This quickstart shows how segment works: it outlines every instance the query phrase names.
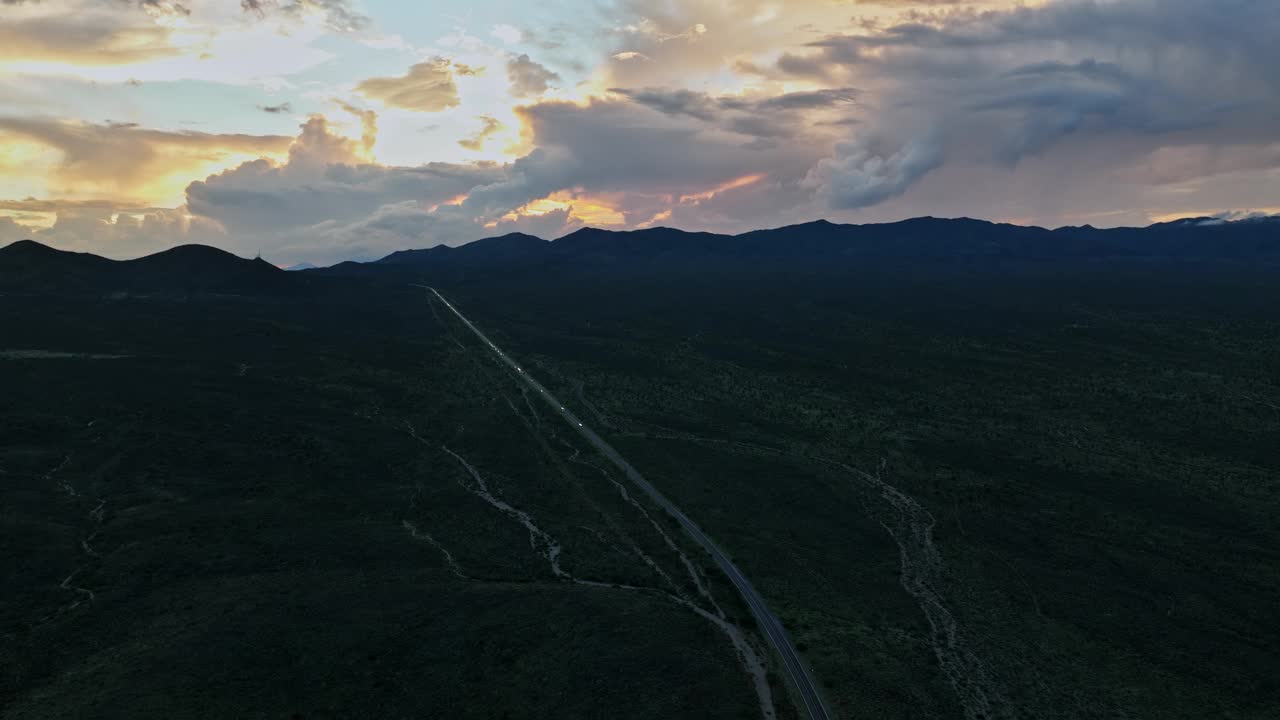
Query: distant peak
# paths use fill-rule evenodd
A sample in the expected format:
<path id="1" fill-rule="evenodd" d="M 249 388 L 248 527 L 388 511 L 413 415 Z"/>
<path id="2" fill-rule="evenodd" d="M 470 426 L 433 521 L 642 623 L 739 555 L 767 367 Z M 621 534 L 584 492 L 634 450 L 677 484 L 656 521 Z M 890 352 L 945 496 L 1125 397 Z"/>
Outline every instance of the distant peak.
<path id="1" fill-rule="evenodd" d="M 599 234 L 610 233 L 611 231 L 591 226 L 587 226 L 578 229 L 562 237 L 561 239 L 569 237 L 594 235 Z"/>
<path id="2" fill-rule="evenodd" d="M 56 249 L 52 247 L 31 239 L 23 239 L 12 242 L 0 249 L 0 252 L 7 251 L 21 251 L 42 250 L 55 251 Z"/>
<path id="3" fill-rule="evenodd" d="M 183 244 L 153 254 L 151 257 L 162 255 L 177 256 L 198 256 L 221 257 L 230 256 L 244 259 L 229 252 L 212 246 L 200 244 Z"/>
<path id="4" fill-rule="evenodd" d="M 521 232 L 512 232 L 504 235 L 485 238 L 473 241 L 458 247 L 465 247 L 466 245 L 487 244 L 535 243 L 542 243 L 547 242 L 543 239 L 536 236 Z"/>
<path id="5" fill-rule="evenodd" d="M 26 259 L 35 260 L 52 259 L 64 256 L 76 256 L 97 257 L 86 253 L 63 250 L 29 239 L 24 239 L 13 242 L 6 246 L 0 248 L 0 255 L 13 259 Z"/>

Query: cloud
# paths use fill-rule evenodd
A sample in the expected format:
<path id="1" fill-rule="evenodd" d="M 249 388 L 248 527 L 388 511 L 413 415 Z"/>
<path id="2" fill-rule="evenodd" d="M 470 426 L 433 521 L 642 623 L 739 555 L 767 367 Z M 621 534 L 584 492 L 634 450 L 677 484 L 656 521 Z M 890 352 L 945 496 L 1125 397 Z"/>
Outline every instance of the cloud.
<path id="1" fill-rule="evenodd" d="M 162 16 L 171 15 L 187 17 L 191 15 L 191 10 L 187 5 L 171 0 L 138 0 L 138 5 L 145 10 L 151 13 Z"/>
<path id="2" fill-rule="evenodd" d="M 712 95 L 707 93 L 675 88 L 644 87 L 640 88 L 610 88 L 609 92 L 666 115 L 685 116 L 717 125 L 732 132 L 758 138 L 774 138 L 794 136 L 823 121 L 829 121 L 827 110 L 843 110 L 853 104 L 858 91 L 852 88 L 836 88 L 769 95 Z"/>
<path id="3" fill-rule="evenodd" d="M 545 102 L 517 110 L 536 149 L 509 165 L 503 181 L 474 189 L 461 206 L 478 217 L 496 217 L 533 201 L 561 191 L 579 191 L 593 196 L 615 194 L 618 209 L 629 221 L 638 220 L 655 205 L 667 203 L 674 197 L 699 192 L 741 177 L 764 172 L 781 181 L 799 182 L 808 166 L 820 158 L 821 148 L 751 148 L 740 137 L 692 118 L 666 115 L 624 102 L 595 100 L 584 106 L 566 102 Z"/>
<path id="4" fill-rule="evenodd" d="M 477 38 L 457 32 L 440 43 L 467 63 L 438 56 L 411 66 L 403 76 L 367 78 L 336 103 L 361 121 L 357 132 L 320 115 L 308 117 L 294 137 L 185 133 L 119 123 L 90 123 L 39 117 L 0 118 L 0 172 L 12 195 L 59 198 L 39 201 L 8 200 L 6 234 L 33 218 L 55 223 L 67 243 L 76 228 L 115 247 L 153 242 L 140 225 L 186 232 L 250 253 L 259 245 L 284 259 L 332 260 L 442 242 L 454 244 L 514 226 L 552 234 L 585 222 L 734 231 L 827 215 L 846 220 L 892 219 L 915 214 L 968 214 L 1025 221 L 1130 222 L 1180 208 L 1271 207 L 1280 165 L 1280 42 L 1280 15 L 1263 0 L 1039 0 L 1035 2 L 831 2 L 610 0 L 608 14 L 520 29 L 500 23 Z M 280 75 L 266 112 L 284 115 L 305 98 L 331 98 L 332 89 L 288 87 L 299 67 L 318 68 L 352 39 L 318 41 L 330 32 L 369 32 L 354 4 L 313 0 L 244 0 L 244 12 L 197 3 L 63 0 L 84 12 L 45 12 L 53 3 L 9 2 L 0 36 L 0 63 L 9 57 L 109 67 L 66 71 L 113 82 L 201 77 L 231 84 L 259 72 Z M 519 133 L 523 156 L 510 162 L 385 165 L 373 161 L 380 121 L 387 131 L 379 159 L 409 145 L 464 158 Z M 73 107 L 46 76 L 4 81 L 3 92 L 52 115 Z M 398 110 L 433 113 L 438 146 L 413 130 L 426 123 Z M 141 117 L 122 105 L 93 117 Z M 495 61 L 506 75 L 469 80 Z M 196 63 L 194 52 L 214 39 L 212 57 Z M 519 51 L 542 53 L 563 77 Z M 155 210 L 160 198 L 186 204 L 172 211 Z M 216 11 L 233 24 L 201 25 Z M 235 99 L 242 113 L 255 101 Z"/>
<path id="5" fill-rule="evenodd" d="M 609 92 L 623 96 L 639 104 L 667 115 L 684 115 L 708 122 L 716 119 L 722 109 L 722 105 L 706 93 L 679 88 L 610 88 Z"/>
<path id="6" fill-rule="evenodd" d="M 523 33 L 517 28 L 509 24 L 498 24 L 493 27 L 490 34 L 504 43 L 510 45 L 520 43 L 524 38 Z"/>
<path id="7" fill-rule="evenodd" d="M 380 101 L 389 106 L 420 112 L 436 112 L 457 106 L 460 102 L 457 86 L 454 79 L 454 67 L 450 59 L 435 57 L 428 61 L 413 65 L 405 76 L 366 79 L 357 85 L 356 91 L 366 97 Z M 468 73 L 473 69 L 464 66 Z"/>
<path id="8" fill-rule="evenodd" d="M 801 198 L 804 170 L 819 159 L 817 152 L 792 153 L 785 148 L 747 149 L 733 134 L 690 118 L 672 117 L 625 102 L 595 101 L 584 106 L 563 102 L 542 102 L 519 110 L 536 150 L 509 165 L 430 163 L 410 168 L 371 163 L 367 150 L 376 139 L 376 115 L 350 106 L 366 121 L 360 140 L 338 134 L 325 116 L 312 116 L 302 125 L 283 162 L 255 159 L 188 185 L 184 207 L 171 211 L 54 202 L 37 208 L 58 213 L 57 233 L 46 236 L 70 247 L 75 231 L 120 254 L 155 244 L 159 236 L 144 229 L 168 228 L 170 244 L 186 241 L 210 242 L 242 254 L 263 250 L 271 260 L 329 262 L 352 258 L 370 259 L 402 248 L 458 243 L 515 230 L 553 237 L 583 225 L 583 218 L 639 225 L 664 212 L 671 222 L 727 226 L 778 219 Z"/>
<path id="9" fill-rule="evenodd" d="M 924 6 L 938 6 L 972 4 L 984 2 L 982 0 L 853 0 L 856 5 L 864 5 L 890 7 L 903 7 L 916 8 Z"/>
<path id="10" fill-rule="evenodd" d="M 1165 146 L 1148 153 L 1142 161 L 1130 166 L 1127 181 L 1157 185 L 1175 185 L 1241 171 L 1265 171 L 1280 167 L 1280 141 L 1269 144 L 1204 144 Z"/>
<path id="11" fill-rule="evenodd" d="M 492 163 L 453 164 L 433 163 L 412 167 L 384 166 L 371 161 L 369 152 L 377 139 L 377 115 L 371 111 L 341 104 L 361 120 L 360 138 L 338 135 L 327 117 L 311 115 L 289 143 L 283 161 L 259 158 L 188 184 L 183 207 L 167 209 L 113 199 L 0 200 L 0 214 L 14 215 L 0 220 L 0 238 L 31 237 L 66 249 L 91 250 L 117 257 L 129 257 L 189 241 L 213 244 L 245 255 L 263 249 L 271 259 L 333 262 L 354 257 L 368 260 L 398 249 L 473 240 L 492 232 L 484 224 L 493 222 L 465 213 L 456 205 L 471 189 L 503 180 L 506 168 Z M 155 133 L 140 128 L 113 127 L 109 132 Z M 42 229 L 31 224 L 54 215 L 52 227 Z"/>
<path id="12" fill-rule="evenodd" d="M 464 148 L 471 150 L 478 151 L 482 150 L 486 140 L 491 136 L 504 128 L 503 124 L 495 118 L 488 116 L 479 116 L 483 126 L 472 136 L 458 141 L 458 144 Z"/>
<path id="13" fill-rule="evenodd" d="M 148 202 L 152 193 L 173 178 L 243 157 L 283 152 L 292 143 L 288 136 L 208 133 L 189 131 L 166 131 L 142 128 L 130 123 L 92 123 L 37 117 L 0 117 L 0 137 L 7 142 L 27 142 L 55 150 L 59 157 L 49 170 L 56 195 L 111 194 L 116 197 Z"/>
<path id="14" fill-rule="evenodd" d="M 137 17 L 123 15 L 107 6 L 85 5 L 72 12 L 53 14 L 45 12 L 34 14 L 21 13 L 0 21 L 0 60 L 51 61 L 83 65 L 122 65 L 175 55 L 180 51 L 171 42 L 172 29 L 152 22 L 145 16 Z"/>
<path id="15" fill-rule="evenodd" d="M 330 132 L 328 119 L 322 115 L 317 114 L 309 117 L 300 128 L 301 132 L 292 142 L 288 150 L 288 159 L 287 166 L 295 168 L 311 168 L 342 164 L 357 164 L 363 161 L 367 150 L 366 144 L 338 134 Z M 239 166 L 246 167 L 258 162 L 270 162 L 259 160 Z"/>
<path id="16" fill-rule="evenodd" d="M 0 246 L 6 245 L 19 240 L 30 239 L 35 235 L 35 229 L 18 223 L 9 217 L 0 216 Z M 9 0 L 5 0 L 5 4 L 11 4 Z"/>
<path id="17" fill-rule="evenodd" d="M 859 91 L 853 88 L 835 88 L 787 93 L 771 96 L 722 95 L 714 96 L 707 93 L 681 89 L 645 87 L 641 88 L 610 88 L 609 92 L 623 96 L 637 103 L 666 114 L 675 115 L 684 114 L 701 120 L 710 121 L 732 111 L 756 114 L 761 112 L 823 109 L 853 104 Z"/>
<path id="18" fill-rule="evenodd" d="M 917 136 L 904 143 L 890 142 L 886 146 L 873 137 L 863 136 L 852 142 L 839 145 L 834 156 L 822 159 L 806 176 L 803 186 L 823 193 L 834 208 L 859 208 L 877 204 L 887 199 L 901 194 L 924 175 L 940 166 L 943 160 L 943 150 L 935 136 Z"/>
<path id="19" fill-rule="evenodd" d="M 365 159 L 364 149 L 373 142 L 368 133 L 359 141 L 335 134 L 324 116 L 313 116 L 303 125 L 283 164 L 257 159 L 187 186 L 187 212 L 222 227 L 239 242 L 309 253 L 309 259 L 343 259 L 342 251 L 355 247 L 355 234 L 360 227 L 376 234 L 359 246 L 367 249 L 377 247 L 388 251 L 427 241 L 423 238 L 403 233 L 392 241 L 391 233 L 398 228 L 405 231 L 414 227 L 407 219 L 416 214 L 432 215 L 431 209 L 456 199 L 478 185 L 494 182 L 502 176 L 502 167 L 487 163 L 467 165 L 432 163 L 416 167 L 379 166 Z M 448 223 L 435 225 L 459 226 L 455 217 Z M 339 243 L 333 247 L 325 244 L 332 240 Z"/>
<path id="20" fill-rule="evenodd" d="M 809 91 L 801 91 L 782 94 L 759 103 L 759 108 L 765 110 L 779 109 L 792 110 L 810 110 L 854 103 L 859 92 L 856 88 L 832 88 Z"/>
<path id="21" fill-rule="evenodd" d="M 369 18 L 353 9 L 351 3 L 346 0 L 249 0 L 241 0 L 241 9 L 262 19 L 275 16 L 293 20 L 299 20 L 309 15 L 321 16 L 328 28 L 340 32 L 355 32 L 366 28 L 370 23 Z"/>
<path id="22" fill-rule="evenodd" d="M 560 76 L 533 60 L 526 54 L 509 57 L 506 68 L 512 96 L 519 98 L 525 98 L 542 94 L 547 91 L 551 82 L 560 80 Z"/>
<path id="23" fill-rule="evenodd" d="M 671 116 L 626 102 L 596 100 L 583 105 L 565 102 L 541 102 L 517 110 L 535 150 L 509 165 L 432 163 L 415 167 L 382 166 L 363 160 L 359 142 L 336 134 L 324 116 L 310 117 L 293 143 L 287 162 L 253 161 L 192 184 L 187 189 L 187 212 L 226 230 L 229 243 L 248 252 L 259 244 L 280 260 L 334 261 L 353 257 L 370 258 L 402 248 L 459 243 L 515 229 L 551 236 L 582 225 L 584 218 L 638 225 L 675 207 L 673 222 L 717 224 L 764 222 L 786 216 L 782 208 L 803 201 L 802 181 L 807 169 L 821 158 L 821 145 L 797 152 L 787 147 L 751 148 L 737 134 L 686 116 Z M 482 117 L 481 141 L 497 119 Z"/>
<path id="24" fill-rule="evenodd" d="M 866 82 L 874 109 L 865 125 L 809 174 L 809 183 L 836 207 L 863 207 L 904 192 L 946 162 L 991 163 L 1011 169 L 1045 153 L 1072 163 L 1065 152 L 1099 161 L 1098 173 L 1144 161 L 1146 157 L 1173 147 L 1201 145 L 1250 145 L 1261 148 L 1280 141 L 1280 127 L 1271 120 L 1280 115 L 1280 47 L 1272 39 L 1280 29 L 1280 15 L 1263 0 L 1234 0 L 1210 5 L 1196 0 L 1140 0 L 1124 3 L 1059 0 L 1035 7 L 908 16 L 908 21 L 866 33 L 829 37 L 812 43 L 809 55 L 783 55 L 771 71 L 807 78 L 836 77 Z M 1108 154 L 1081 153 L 1081 147 L 1109 147 Z"/>
<path id="25" fill-rule="evenodd" d="M 261 3 L 260 12 L 241 13 L 233 3 L 165 0 L 49 0 L 45 2 L 6 5 L 0 28 L 0 63 L 5 64 L 5 79 L 41 78 L 60 83 L 73 81 L 112 84 L 130 81 L 155 82 L 201 80 L 223 84 L 268 84 L 276 88 L 284 87 L 285 77 L 318 65 L 334 56 L 334 51 L 316 46 L 315 41 L 327 34 L 352 32 L 363 25 L 347 13 L 343 2 L 317 1 Z M 49 102 L 60 107 L 101 105 L 101 101 L 86 104 L 83 98 L 69 98 L 49 90 Z M 355 33 L 360 42 L 373 42 L 376 38 L 366 29 Z"/>
<path id="26" fill-rule="evenodd" d="M 651 0 L 613 0 L 610 4 L 613 12 L 611 32 L 600 39 L 606 40 L 611 60 L 600 71 L 609 87 L 642 87 L 671 86 L 702 89 L 723 88 L 735 61 L 768 63 L 777 53 L 813 39 L 812 33 L 798 28 L 809 22 L 831 32 L 847 23 L 848 8 L 837 2 L 779 2 L 775 0 L 688 0 L 656 3 Z"/>
<path id="27" fill-rule="evenodd" d="M 136 211 L 122 211 L 110 208 L 98 208 L 86 205 L 82 207 L 60 206 L 54 225 L 46 228 L 31 227 L 0 216 L 0 244 L 21 239 L 30 239 L 65 250 L 89 252 L 115 258 L 130 258 L 163 250 L 183 242 L 226 245 L 226 236 L 216 225 L 200 218 L 190 216 L 183 209 L 148 209 Z"/>
<path id="28" fill-rule="evenodd" d="M 73 200 L 49 199 L 38 199 L 29 197 L 21 200 L 0 200 L 0 210 L 7 211 L 15 211 L 23 213 L 54 213 L 81 210 L 108 210 L 114 212 L 124 211 L 129 212 L 146 212 L 154 209 L 148 208 L 145 204 L 106 199 Z"/>
<path id="29" fill-rule="evenodd" d="M 360 146 L 362 151 L 359 156 L 367 158 L 372 157 L 373 150 L 377 140 L 378 132 L 378 116 L 375 111 L 356 107 L 343 101 L 336 102 L 344 111 L 357 117 L 361 124 Z"/>
<path id="30" fill-rule="evenodd" d="M 1201 224 L 1208 224 L 1215 221 L 1218 223 L 1243 221 L 1252 220 L 1267 220 L 1280 219 L 1280 215 L 1267 211 L 1243 210 L 1231 210 L 1217 213 L 1211 221 L 1207 221 Z"/>

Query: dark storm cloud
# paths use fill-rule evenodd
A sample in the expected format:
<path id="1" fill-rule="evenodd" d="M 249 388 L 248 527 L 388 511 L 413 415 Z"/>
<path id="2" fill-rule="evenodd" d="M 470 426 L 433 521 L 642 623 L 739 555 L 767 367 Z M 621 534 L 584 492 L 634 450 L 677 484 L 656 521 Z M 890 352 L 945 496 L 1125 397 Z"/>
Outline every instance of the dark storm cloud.
<path id="1" fill-rule="evenodd" d="M 738 96 L 718 96 L 682 89 L 650 88 L 611 88 L 610 92 L 650 109 L 669 116 L 685 116 L 716 125 L 736 133 L 757 137 L 781 137 L 795 134 L 803 128 L 805 117 L 800 111 L 813 111 L 835 108 L 853 103 L 858 91 L 852 88 L 837 88 L 784 94 L 771 97 L 753 98 Z"/>
<path id="2" fill-rule="evenodd" d="M 324 118 L 316 116 L 308 120 L 290 150 L 288 163 L 276 164 L 266 160 L 252 161 L 188 186 L 186 193 L 188 209 L 195 214 L 214 220 L 230 231 L 250 233 L 274 232 L 326 223 L 350 223 L 371 215 L 382 206 L 413 201 L 423 206 L 444 202 L 476 186 L 500 179 L 500 170 L 492 164 L 462 165 L 437 162 L 415 167 L 388 167 L 360 161 L 360 143 L 331 133 Z"/>
<path id="3" fill-rule="evenodd" d="M 762 110 L 782 109 L 787 110 L 804 110 L 831 107 L 855 102 L 859 90 L 852 88 L 835 88 L 812 91 L 787 93 L 760 102 L 757 107 Z"/>
<path id="4" fill-rule="evenodd" d="M 608 196 L 630 224 L 644 222 L 677 203 L 681 221 L 693 223 L 703 216 L 709 225 L 776 221 L 784 204 L 795 204 L 804 172 L 820 157 L 820 146 L 806 146 L 798 150 L 783 144 L 749 146 L 741 136 L 690 117 L 675 117 L 625 101 L 594 101 L 584 106 L 566 102 L 542 102 L 518 109 L 535 150 L 509 165 L 432 163 L 416 167 L 390 167 L 363 162 L 357 141 L 334 134 L 320 115 L 308 120 L 290 150 L 288 163 L 255 160 L 187 187 L 187 209 L 193 216 L 225 230 L 228 239 L 270 247 L 275 256 L 333 260 L 376 257 L 396 249 L 458 243 L 516 229 L 553 237 L 582 224 L 565 209 L 534 216 L 510 215 L 531 202 L 560 192 L 589 199 Z M 752 195 L 707 196 L 707 190 L 748 177 Z M 482 116 L 482 134 L 497 122 Z M 696 208 L 705 202 L 706 214 L 699 215 Z M 779 181 L 763 182 L 766 172 Z M 702 198 L 685 202 L 685 194 Z"/>
<path id="5" fill-rule="evenodd" d="M 872 121 L 812 172 L 808 183 L 838 207 L 864 207 L 901 193 L 945 162 L 986 160 L 1011 165 L 1067 144 L 1096 143 L 1105 138 L 1121 139 L 1115 162 L 1131 162 L 1162 147 L 1211 143 L 1265 145 L 1279 141 L 1280 68 L 1280 14 L 1269 0 L 1227 0 L 1210 4 L 1199 0 L 1134 0 L 1122 3 L 1064 0 L 1037 7 L 946 14 L 892 26 L 869 34 L 831 37 L 810 44 L 811 52 L 778 61 L 773 71 L 808 77 L 820 74 L 868 79 L 877 110 Z"/>
<path id="6" fill-rule="evenodd" d="M 610 92 L 626 97 L 634 102 L 667 115 L 684 115 L 708 122 L 717 119 L 722 108 L 720 103 L 706 93 L 682 89 L 652 88 L 610 88 Z"/>
<path id="7" fill-rule="evenodd" d="M 700 192 L 744 176 L 764 173 L 798 180 L 821 152 L 808 147 L 750 148 L 739 136 L 689 117 L 674 116 L 646 110 L 641 112 L 630 102 L 594 101 L 585 106 L 564 102 L 547 102 L 519 109 L 536 149 L 507 167 L 503 181 L 473 190 L 462 207 L 476 216 L 499 214 L 562 190 L 580 188 L 589 193 L 622 193 L 641 198 L 647 195 L 675 196 Z"/>
<path id="8" fill-rule="evenodd" d="M 831 64 L 820 58 L 807 57 L 785 52 L 779 59 L 777 63 L 778 68 L 785 73 L 804 77 L 808 77 L 820 80 L 826 80 L 831 77 L 832 69 Z"/>

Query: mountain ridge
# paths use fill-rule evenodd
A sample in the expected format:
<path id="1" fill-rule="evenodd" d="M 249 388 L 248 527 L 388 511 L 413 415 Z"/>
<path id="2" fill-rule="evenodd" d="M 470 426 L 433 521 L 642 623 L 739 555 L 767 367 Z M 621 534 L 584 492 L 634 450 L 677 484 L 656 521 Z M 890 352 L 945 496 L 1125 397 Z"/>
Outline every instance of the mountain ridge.
<path id="1" fill-rule="evenodd" d="M 90 253 L 67 251 L 51 247 L 33 240 L 21 240 L 0 248 L 0 289 L 36 291 L 50 289 L 111 292 L 162 293 L 210 293 L 267 292 L 281 289 L 284 271 L 258 258 L 249 260 L 215 247 L 197 244 L 185 244 L 133 259 L 113 260 Z"/>
<path id="2" fill-rule="evenodd" d="M 46 286 L 206 292 L 279 289 L 287 276 L 380 276 L 435 270 L 471 275 L 539 267 L 697 267 L 768 263 L 798 266 L 837 266 L 841 263 L 883 261 L 950 262 L 986 260 L 1095 260 L 1113 258 L 1252 260 L 1280 261 L 1280 216 L 1226 220 L 1208 217 L 1185 218 L 1138 228 L 1097 228 L 1087 225 L 1050 229 L 975 219 L 923 216 L 889 223 L 837 224 L 825 219 L 731 235 L 660 227 L 626 230 L 585 227 L 553 241 L 518 232 L 480 239 L 463 245 L 400 250 L 369 262 L 346 261 L 326 268 L 310 268 L 287 272 L 260 259 L 249 260 L 210 246 L 182 245 L 131 260 L 111 260 L 89 253 L 59 250 L 32 240 L 21 240 L 0 249 L 0 290 Z"/>

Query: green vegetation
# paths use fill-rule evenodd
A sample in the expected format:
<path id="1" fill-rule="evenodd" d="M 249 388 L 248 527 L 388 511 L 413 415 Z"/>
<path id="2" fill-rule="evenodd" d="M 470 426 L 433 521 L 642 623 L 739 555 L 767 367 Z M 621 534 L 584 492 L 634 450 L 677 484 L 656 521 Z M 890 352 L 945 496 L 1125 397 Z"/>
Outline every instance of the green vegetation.
<path id="1" fill-rule="evenodd" d="M 733 557 L 788 626 L 840 716 L 884 718 L 1272 718 L 1280 716 L 1280 399 L 1280 285 L 1270 267 L 1137 262 L 970 265 L 876 263 L 837 272 L 714 271 L 510 273 L 438 283 L 439 289 L 705 528 Z M 757 693 L 724 628 L 753 626 L 725 581 L 665 518 L 587 448 L 422 291 L 370 282 L 322 297 L 129 299 L 0 296 L 0 482 L 5 594 L 0 594 L 0 705 L 6 717 L 761 717 Z M 796 717 L 785 688 L 770 674 L 778 718 Z"/>
<path id="2" fill-rule="evenodd" d="M 464 301 L 516 356 L 529 357 L 563 398 L 585 390 L 578 405 L 625 455 L 727 547 L 792 630 L 838 708 L 851 717 L 1277 717 L 1280 667 L 1280 441 L 1280 327 L 1274 271 L 1230 265 L 1077 267 L 1058 265 L 983 271 L 931 268 L 894 276 L 877 267 L 850 274 L 641 281 L 534 294 L 525 286 Z"/>
<path id="3" fill-rule="evenodd" d="M 640 544 L 674 576 L 679 566 L 648 524 L 593 469 L 573 467 L 552 430 L 530 432 L 520 392 L 477 352 L 459 349 L 434 319 L 422 293 L 368 296 L 359 306 L 235 300 L 118 301 L 6 297 L 0 303 L 5 343 L 16 348 L 120 356 L 110 359 L 22 354 L 3 359 L 0 472 L 3 489 L 4 594 L 0 596 L 0 707 L 9 718 L 120 717 L 643 717 L 680 715 L 705 706 L 713 716 L 758 717 L 751 686 L 727 639 L 715 626 L 667 597 L 674 592 L 632 552 Z M 577 577 L 655 590 L 578 585 L 556 577 L 524 527 L 472 494 L 464 468 L 440 448 L 445 444 L 484 473 L 493 493 L 526 512 L 564 548 L 560 563 Z"/>

